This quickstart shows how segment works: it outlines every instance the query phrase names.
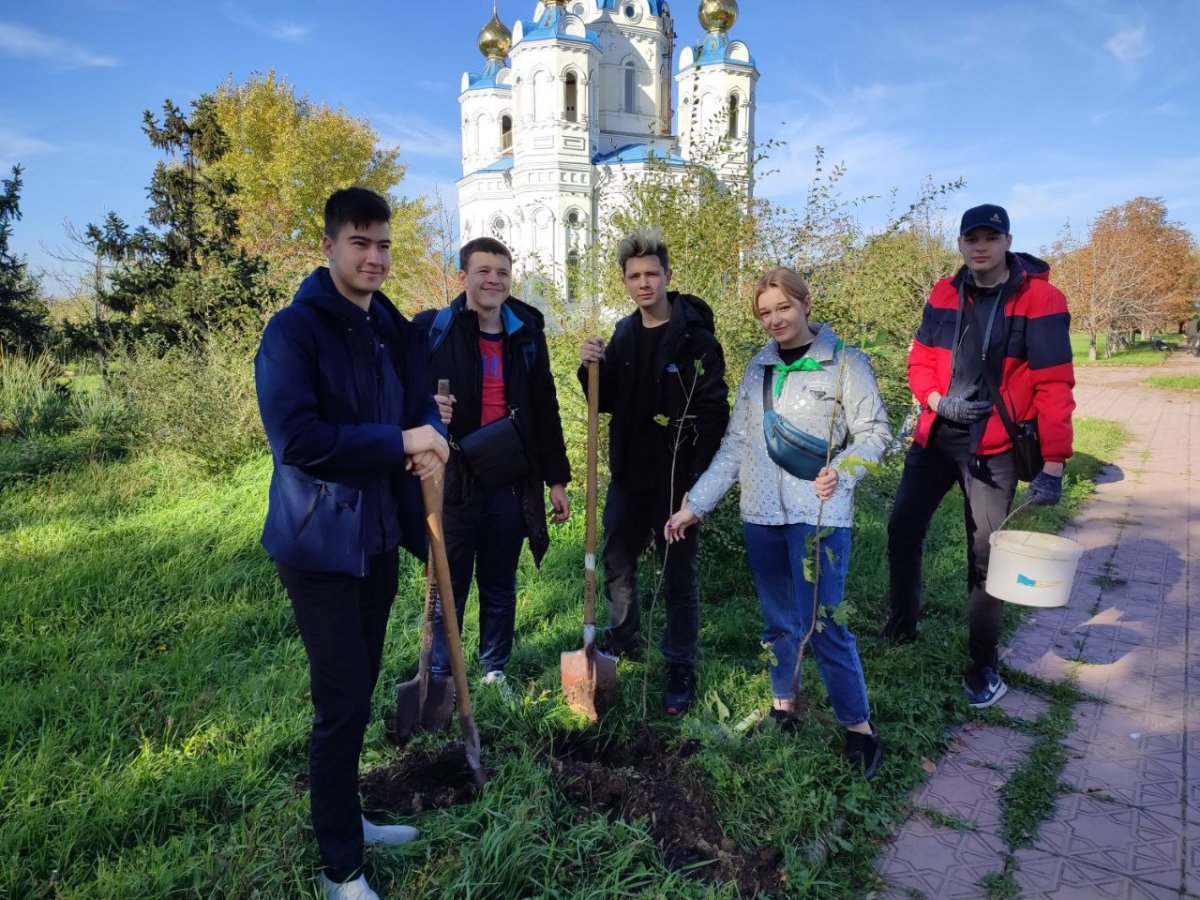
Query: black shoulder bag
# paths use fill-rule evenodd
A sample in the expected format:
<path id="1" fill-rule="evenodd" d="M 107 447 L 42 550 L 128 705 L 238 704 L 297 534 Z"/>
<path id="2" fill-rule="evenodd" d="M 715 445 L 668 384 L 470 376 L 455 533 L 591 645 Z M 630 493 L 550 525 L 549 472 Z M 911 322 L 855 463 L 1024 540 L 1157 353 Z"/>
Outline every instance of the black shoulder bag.
<path id="1" fill-rule="evenodd" d="M 1012 441 L 1015 475 L 1019 481 L 1030 482 L 1042 469 L 1043 461 L 1036 417 L 1017 423 L 1013 420 L 1001 395 L 988 359 L 988 347 L 984 345 L 982 351 L 982 364 L 984 379 L 993 402 Z M 972 323 L 978 333 L 979 327 L 973 303 L 965 303 Z M 1001 295 L 996 302 L 1003 303 L 1004 299 Z"/>

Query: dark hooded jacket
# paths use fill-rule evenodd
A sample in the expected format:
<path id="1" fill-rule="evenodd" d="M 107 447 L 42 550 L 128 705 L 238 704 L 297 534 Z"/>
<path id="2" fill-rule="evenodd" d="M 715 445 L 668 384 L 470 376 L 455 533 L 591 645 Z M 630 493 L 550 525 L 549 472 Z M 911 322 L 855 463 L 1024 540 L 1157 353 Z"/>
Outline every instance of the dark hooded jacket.
<path id="1" fill-rule="evenodd" d="M 419 479 L 404 470 L 403 431 L 428 424 L 445 433 L 428 385 L 428 352 L 422 336 L 381 293 L 374 294 L 369 315 L 338 292 L 326 267 L 320 267 L 304 280 L 290 305 L 278 312 L 266 326 L 254 363 L 259 408 L 274 462 L 262 542 L 272 559 L 302 570 L 365 576 L 368 556 L 401 545 L 423 560 L 426 546 Z"/>
<path id="2" fill-rule="evenodd" d="M 1063 462 L 1072 455 L 1073 370 L 1066 297 L 1049 282 L 1049 265 L 1026 253 L 1009 253 L 1007 259 L 1010 275 L 999 300 L 1002 305 L 992 342 L 995 351 L 990 362 L 997 367 L 999 392 L 1015 422 L 1036 419 L 1043 457 L 1048 461 Z M 941 279 L 934 287 L 923 311 L 922 321 L 910 351 L 908 364 L 909 386 L 922 409 L 913 438 L 922 447 L 928 441 L 936 416 L 927 402 L 933 391 L 945 396 L 953 378 L 957 345 L 963 328 L 963 304 L 969 301 L 963 284 L 969 273 L 964 265 L 954 277 Z M 994 406 L 990 416 L 971 427 L 971 451 L 978 455 L 994 455 L 1010 449 L 1013 441 Z"/>
<path id="3" fill-rule="evenodd" d="M 674 498 L 676 505 L 708 466 L 720 444 L 730 417 L 723 350 L 715 335 L 714 316 L 709 306 L 698 297 L 669 291 L 671 314 L 657 348 L 652 375 L 637 372 L 635 323 L 642 315 L 638 310 L 618 321 L 600 364 L 599 410 L 611 414 L 609 433 L 609 462 L 612 479 L 623 486 L 646 481 L 632 467 L 643 465 L 655 466 L 654 482 L 665 485 L 671 480 L 671 456 L 645 453 L 635 442 L 642 423 L 637 421 L 638 411 L 648 399 L 660 416 L 666 416 L 667 439 L 672 445 L 680 422 L 684 422 L 675 463 Z M 583 365 L 577 372 L 586 397 L 587 371 Z"/>
<path id="4" fill-rule="evenodd" d="M 537 309 L 510 296 L 501 307 L 504 335 L 503 366 L 506 404 L 524 444 L 530 471 L 521 483 L 523 516 L 532 557 L 539 565 L 549 545 L 545 498 L 545 487 L 570 482 L 570 472 L 546 339 L 544 317 Z M 452 445 L 446 478 L 446 502 L 453 505 L 471 502 L 476 485 L 456 445 L 464 437 L 480 427 L 482 411 L 482 366 L 479 348 L 478 315 L 467 307 L 464 293 L 450 303 L 451 318 L 445 334 L 429 360 L 429 387 L 435 387 L 438 379 L 448 379 L 456 401 L 449 430 Z M 426 310 L 414 317 L 413 324 L 429 346 L 429 334 L 438 310 Z"/>

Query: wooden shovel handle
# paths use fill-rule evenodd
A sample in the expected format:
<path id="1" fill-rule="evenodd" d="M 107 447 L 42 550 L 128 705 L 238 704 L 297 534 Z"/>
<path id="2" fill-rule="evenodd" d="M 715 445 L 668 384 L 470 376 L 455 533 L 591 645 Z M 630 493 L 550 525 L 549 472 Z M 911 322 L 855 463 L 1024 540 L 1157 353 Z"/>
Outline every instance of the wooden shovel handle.
<path id="1" fill-rule="evenodd" d="M 595 618 L 597 526 L 598 485 L 599 401 L 599 364 L 593 361 L 588 363 L 587 411 L 587 441 L 585 515 L 585 568 L 584 591 L 584 626 L 594 626 Z"/>
<path id="2" fill-rule="evenodd" d="M 443 623 L 450 660 L 452 674 L 457 694 L 459 714 L 462 718 L 470 717 L 472 713 L 465 668 L 463 660 L 459 628 L 442 523 L 443 495 L 443 479 L 440 473 L 421 482 L 426 518 L 426 526 L 429 538 L 429 550 L 441 597 Z"/>

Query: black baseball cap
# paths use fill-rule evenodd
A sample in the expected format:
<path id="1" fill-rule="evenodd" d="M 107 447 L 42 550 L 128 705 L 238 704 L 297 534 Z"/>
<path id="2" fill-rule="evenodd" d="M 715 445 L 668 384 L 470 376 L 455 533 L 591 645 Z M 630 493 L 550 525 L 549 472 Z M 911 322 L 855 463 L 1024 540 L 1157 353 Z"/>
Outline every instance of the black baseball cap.
<path id="1" fill-rule="evenodd" d="M 960 236 L 964 235 L 975 228 L 984 227 L 991 229 L 1005 235 L 1009 234 L 1010 224 L 1008 213 L 1004 208 L 993 204 L 984 204 L 967 210 L 962 217 L 960 228 Z"/>

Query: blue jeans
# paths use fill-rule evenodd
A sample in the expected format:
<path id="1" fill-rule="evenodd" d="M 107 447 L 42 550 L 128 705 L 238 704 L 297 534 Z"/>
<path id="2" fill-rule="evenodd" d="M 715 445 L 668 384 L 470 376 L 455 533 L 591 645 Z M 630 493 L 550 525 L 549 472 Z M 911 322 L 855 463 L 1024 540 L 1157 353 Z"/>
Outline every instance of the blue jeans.
<path id="1" fill-rule="evenodd" d="M 798 649 L 813 620 L 813 584 L 804 577 L 804 559 L 812 556 L 808 543 L 817 528 L 808 524 L 769 526 L 744 523 L 744 534 L 750 568 L 759 597 L 764 623 L 762 641 L 771 646 L 775 659 L 771 667 L 772 694 L 777 699 L 792 699 Z M 859 725 L 871 718 L 865 683 L 854 636 L 848 628 L 823 615 L 820 630 L 814 629 L 808 642 L 838 721 L 843 726 Z M 851 547 L 850 528 L 836 528 L 820 542 L 820 572 L 817 602 L 829 611 L 842 603 Z"/>
<path id="2" fill-rule="evenodd" d="M 446 504 L 443 513 L 443 525 L 458 621 L 461 630 L 467 597 L 474 574 L 479 594 L 479 660 L 483 672 L 503 671 L 510 658 L 514 632 L 516 597 L 516 571 L 526 531 L 521 506 L 520 487 L 508 487 L 489 494 L 477 488 L 469 501 L 461 504 Z M 442 621 L 441 602 L 435 608 L 431 672 L 439 676 L 451 674 Z"/>

